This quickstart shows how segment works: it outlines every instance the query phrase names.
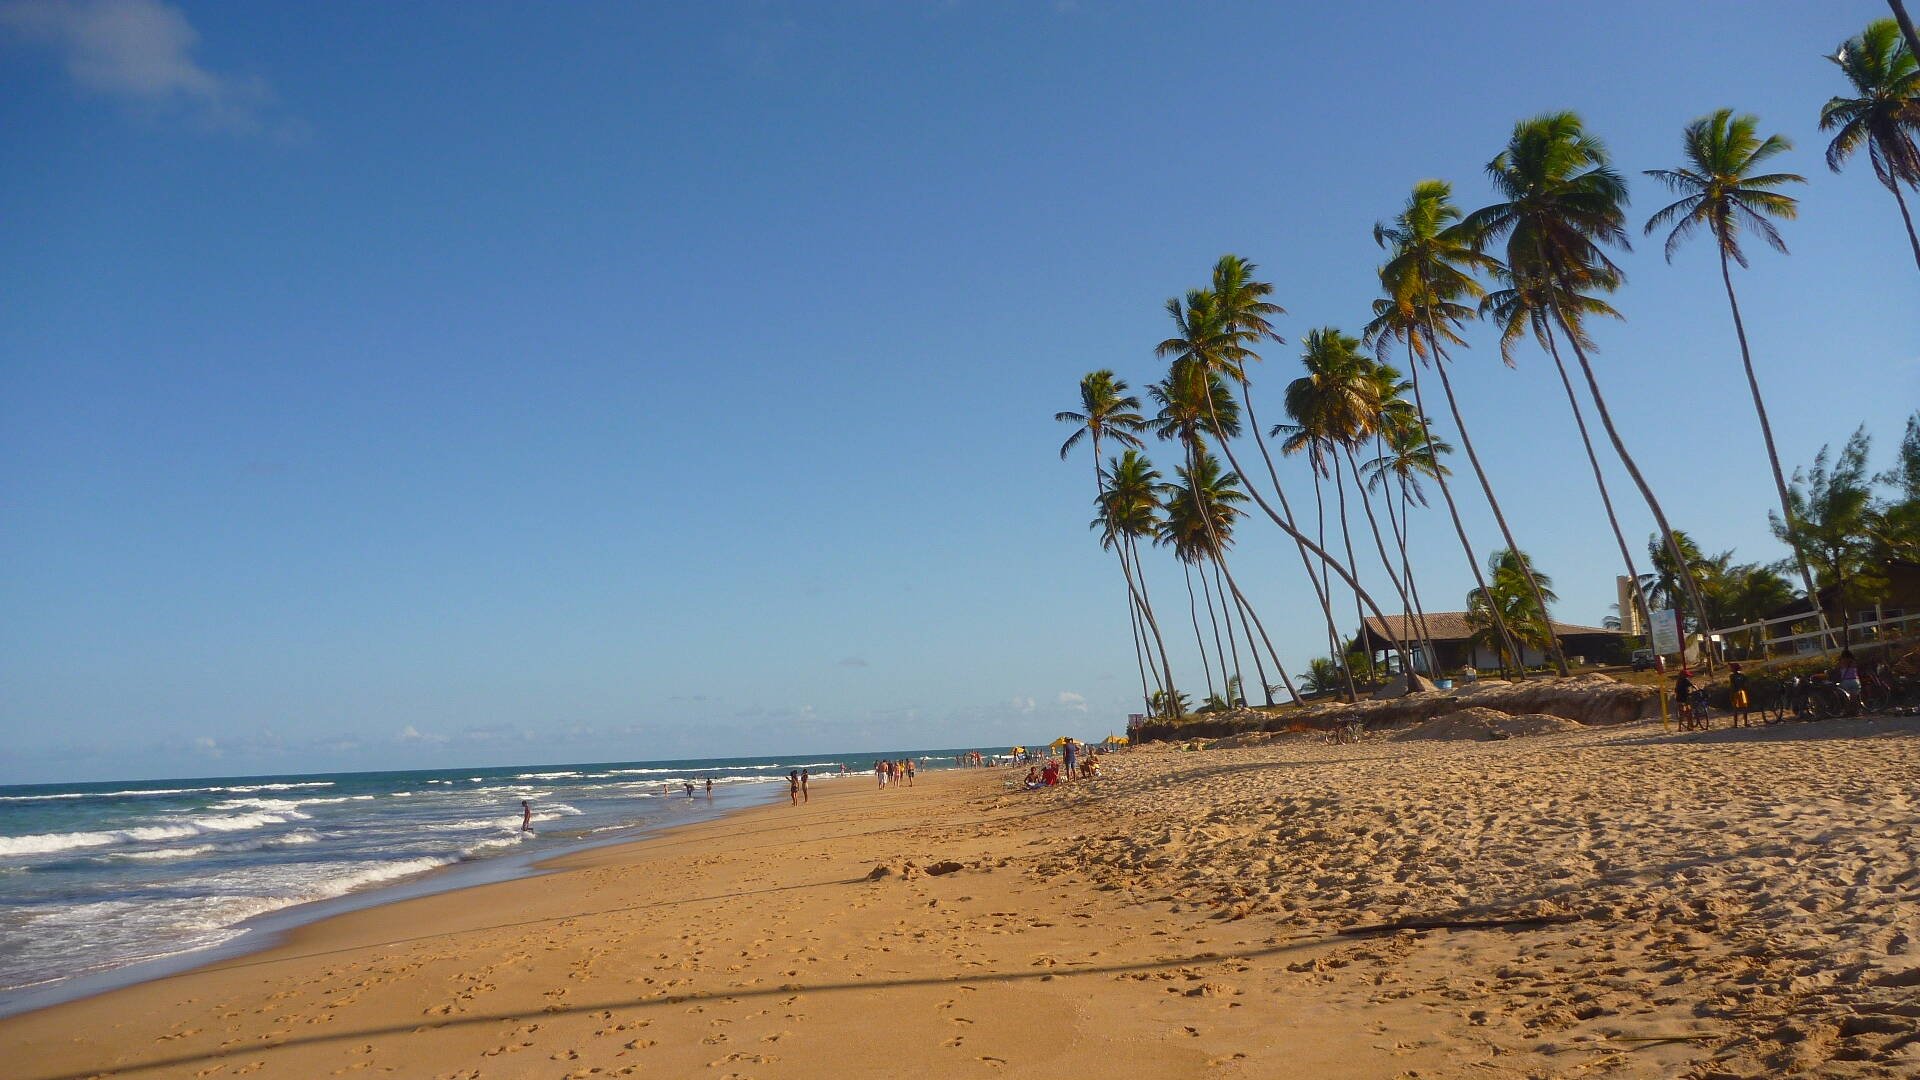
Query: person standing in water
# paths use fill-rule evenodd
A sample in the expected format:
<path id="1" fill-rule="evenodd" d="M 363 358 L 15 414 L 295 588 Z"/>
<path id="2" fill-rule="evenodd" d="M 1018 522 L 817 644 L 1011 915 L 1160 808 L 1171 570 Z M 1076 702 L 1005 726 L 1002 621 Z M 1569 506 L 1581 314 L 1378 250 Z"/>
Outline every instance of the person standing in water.
<path id="1" fill-rule="evenodd" d="M 529 800 L 522 800 L 523 816 L 521 827 L 522 832 L 530 831 L 531 817 L 531 809 Z"/>
<path id="2" fill-rule="evenodd" d="M 684 786 L 687 797 L 691 800 L 695 798 L 695 787 L 691 779 L 684 781 Z"/>
<path id="3" fill-rule="evenodd" d="M 708 798 L 711 799 L 713 794 L 713 779 L 710 777 L 705 780 L 705 793 Z"/>

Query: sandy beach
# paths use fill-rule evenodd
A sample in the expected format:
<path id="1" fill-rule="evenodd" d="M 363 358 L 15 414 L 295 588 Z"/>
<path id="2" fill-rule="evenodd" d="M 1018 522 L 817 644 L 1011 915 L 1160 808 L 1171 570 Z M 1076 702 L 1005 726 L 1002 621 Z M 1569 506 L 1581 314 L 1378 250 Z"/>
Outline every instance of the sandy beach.
<path id="1" fill-rule="evenodd" d="M 268 951 L 0 1023 L 11 1075 L 31 1080 L 95 1076 L 717 1077 L 1060 1076 L 1114 1069 L 1151 1076 L 1915 1076 L 1920 1059 L 1920 720 L 1887 718 L 1672 736 L 1646 724 L 1486 742 L 1380 740 L 1337 746 L 1305 737 L 1197 754 L 1151 747 L 1109 759 L 1101 780 L 1038 793 L 1009 792 L 999 769 L 923 774 L 916 789 L 881 793 L 859 780 L 820 785 L 808 806 L 774 805 L 564 860 L 552 874 L 366 909 L 306 927 Z"/>

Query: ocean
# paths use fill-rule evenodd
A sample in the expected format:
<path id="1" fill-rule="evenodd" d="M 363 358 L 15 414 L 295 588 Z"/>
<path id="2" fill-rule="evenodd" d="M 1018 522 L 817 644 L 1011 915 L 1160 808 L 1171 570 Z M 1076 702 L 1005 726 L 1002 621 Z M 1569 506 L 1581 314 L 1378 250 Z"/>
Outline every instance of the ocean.
<path id="1" fill-rule="evenodd" d="M 62 983 L 111 984 L 101 973 L 225 946 L 240 947 L 244 935 L 297 923 L 298 919 L 261 917 L 304 905 L 319 918 L 330 905 L 313 903 L 383 889 L 396 895 L 513 876 L 543 854 L 636 836 L 784 795 L 787 771 L 805 767 L 817 783 L 871 782 L 875 758 L 913 756 L 927 767 L 951 766 L 958 750 L 773 757 L 213 778 L 0 787 L 0 1014 L 57 1000 Z M 522 800 L 532 805 L 532 828 L 522 832 Z"/>

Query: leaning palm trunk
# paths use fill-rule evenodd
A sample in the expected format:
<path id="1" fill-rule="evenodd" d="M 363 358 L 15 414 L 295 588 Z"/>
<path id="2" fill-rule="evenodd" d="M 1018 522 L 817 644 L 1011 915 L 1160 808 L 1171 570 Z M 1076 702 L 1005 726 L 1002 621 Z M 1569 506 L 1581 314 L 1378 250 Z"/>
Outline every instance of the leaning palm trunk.
<path id="1" fill-rule="evenodd" d="M 1145 706 L 1150 713 L 1154 687 L 1149 683 L 1146 657 L 1148 651 L 1143 623 L 1138 606 L 1129 595 L 1128 604 L 1130 631 L 1136 654 L 1136 662 Z"/>
<path id="2" fill-rule="evenodd" d="M 1382 566 L 1402 603 L 1403 620 L 1412 610 L 1408 593 L 1404 581 L 1395 571 L 1382 537 L 1369 495 L 1359 473 L 1357 464 L 1349 447 L 1344 449 L 1350 475 L 1356 481 L 1356 490 L 1365 512 Z M 1403 676 L 1413 674 L 1410 668 L 1402 672 Z M 1430 644 L 1422 641 L 1423 648 L 1430 648 Z"/>
<path id="3" fill-rule="evenodd" d="M 1137 577 L 1137 602 L 1154 639 L 1161 664 L 1162 685 L 1168 696 L 1167 700 L 1177 704 L 1177 691 L 1173 683 L 1171 667 L 1164 641 L 1151 605 L 1143 567 L 1140 562 L 1138 547 L 1133 537 L 1128 535 L 1125 540 L 1129 555 L 1130 572 L 1128 578 L 1130 590 L 1135 587 Z"/>
<path id="4" fill-rule="evenodd" d="M 1721 271 L 1740 347 L 1746 376 L 1763 437 L 1796 564 L 1818 621 L 1823 653 L 1832 648 L 1832 635 L 1817 594 L 1799 537 L 1798 527 L 1781 467 L 1770 423 L 1752 363 L 1742 318 L 1731 280 L 1726 247 L 1722 244 L 1720 250 Z M 1916 244 L 1916 255 L 1920 258 L 1920 243 Z"/>
<path id="5" fill-rule="evenodd" d="M 1249 624 L 1247 606 L 1236 599 L 1236 608 L 1240 615 L 1242 631 L 1249 646 L 1249 652 L 1254 663 L 1257 676 L 1260 680 L 1265 704 L 1270 707 L 1275 704 L 1272 692 L 1272 684 L 1268 682 L 1260 652 L 1253 644 L 1254 634 Z M 1244 683 L 1241 683 L 1241 694 L 1244 699 Z"/>
<path id="6" fill-rule="evenodd" d="M 1401 575 L 1411 602 L 1411 608 L 1414 618 L 1414 631 L 1418 634 L 1426 657 L 1428 670 L 1426 674 L 1431 677 L 1437 674 L 1437 652 L 1419 594 L 1408 550 L 1411 525 L 1411 497 L 1407 480 L 1404 475 L 1395 475 L 1401 514 L 1396 518 L 1394 510 L 1394 493 L 1390 491 L 1383 502 L 1400 559 Z M 1376 433 L 1376 448 L 1384 455 L 1385 449 Z M 1437 457 L 1433 463 L 1438 468 Z"/>
<path id="7" fill-rule="evenodd" d="M 1206 532 L 1212 556 L 1224 576 L 1235 598 L 1245 605 L 1275 665 L 1276 670 L 1292 701 L 1297 705 L 1302 702 L 1269 639 L 1263 625 L 1235 581 L 1227 565 L 1224 548 L 1210 514 L 1200 497 L 1198 485 L 1193 480 L 1199 473 L 1199 443 L 1189 439 L 1187 447 L 1189 486 L 1192 490 L 1196 512 Z M 1210 394 L 1208 410 L 1212 410 Z M 1221 443 L 1227 442 L 1222 436 Z"/>
<path id="8" fill-rule="evenodd" d="M 1916 235 L 1914 224 L 1905 201 L 1899 190 L 1897 178 L 1887 185 L 1897 201 L 1914 254 L 1917 266 L 1920 266 L 1920 235 Z"/>
<path id="9" fill-rule="evenodd" d="M 1266 514 L 1287 535 L 1319 557 L 1345 581 L 1386 628 L 1387 620 L 1371 596 L 1362 589 L 1353 573 L 1345 566 L 1332 559 L 1321 546 L 1308 540 L 1291 522 L 1291 512 L 1285 521 L 1274 511 L 1254 484 L 1246 483 L 1247 491 Z M 1293 700 L 1298 703 L 1300 699 L 1285 675 L 1284 669 L 1268 641 L 1268 648 Z M 1220 441 L 1235 472 L 1239 472 L 1239 466 L 1229 441 L 1223 437 Z M 1214 411 L 1211 395 L 1207 395 L 1207 402 L 1210 418 L 1216 431 L 1220 428 L 1218 418 Z M 1404 646 L 1396 637 L 1392 639 L 1398 652 L 1405 658 Z M 1267 639 L 1263 627 L 1256 614 L 1254 620 L 1256 627 L 1260 627 L 1263 641 Z"/>
<path id="10" fill-rule="evenodd" d="M 1329 457 L 1335 459 L 1330 468 L 1335 480 L 1341 531 L 1348 565 L 1357 569 L 1358 564 L 1354 554 L 1343 477 L 1338 467 L 1337 451 L 1329 449 Z M 1355 604 L 1356 621 L 1361 639 L 1365 637 L 1364 614 L 1356 591 Z M 1365 660 L 1367 675 L 1370 681 L 1376 678 L 1373 651 L 1369 645 L 1365 653 Z"/>
<path id="11" fill-rule="evenodd" d="M 1229 597 L 1220 580 L 1219 568 L 1216 563 L 1215 572 L 1215 591 L 1220 596 L 1227 643 L 1231 652 L 1233 676 L 1244 690 L 1244 680 L 1233 619 L 1234 605 L 1227 602 Z M 1248 635 L 1246 639 L 1250 652 L 1257 656 L 1252 637 Z M 1230 680 L 1227 684 L 1228 692 L 1225 696 L 1231 705 L 1232 694 L 1231 689 L 1234 684 Z"/>
<path id="12" fill-rule="evenodd" d="M 1479 560 L 1467 535 L 1449 484 L 1444 474 L 1436 470 L 1436 480 L 1448 509 L 1451 520 L 1481 595 L 1492 597 Z M 1410 380 L 1414 391 L 1416 408 L 1424 444 L 1430 447 L 1433 443 L 1422 392 L 1419 373 L 1420 365 L 1413 346 L 1413 333 L 1408 331 L 1408 345 Z M 1496 607 L 1488 605 L 1497 636 L 1509 649 L 1514 645 L 1509 628 Z M 1434 364 L 1440 371 L 1444 390 L 1451 405 L 1453 400 L 1449 381 L 1437 355 Z M 1430 312 L 1427 318 L 1429 344 L 1438 343 Z M 1456 425 L 1460 426 L 1460 417 L 1456 407 L 1454 414 Z M 1462 426 L 1461 434 L 1465 444 L 1466 434 Z M 1496 656 L 1501 655 L 1502 649 L 1495 648 Z M 1523 668 L 1519 676 L 1524 679 L 1525 673 Z"/>
<path id="13" fill-rule="evenodd" d="M 1461 435 L 1462 444 L 1509 551 L 1514 552 L 1535 604 L 1546 626 L 1546 640 L 1549 653 L 1560 675 L 1567 676 L 1570 671 L 1556 636 L 1552 632 L 1551 618 L 1529 562 L 1520 555 L 1524 551 L 1517 544 L 1464 424 L 1445 366 L 1449 357 L 1434 339 L 1435 366 L 1439 370 L 1449 407 Z M 1517 642 L 1509 634 L 1508 643 L 1515 646 L 1515 665 L 1524 673 L 1524 654 L 1519 651 Z M 1489 609 L 1496 606 L 1489 602 Z"/>
<path id="14" fill-rule="evenodd" d="M 1215 645 L 1215 655 L 1219 665 L 1223 687 L 1230 686 L 1233 672 L 1229 669 L 1227 651 L 1222 642 L 1220 627 L 1213 600 L 1213 589 L 1207 578 L 1206 568 L 1203 564 L 1199 569 L 1202 597 L 1209 614 L 1209 620 Z"/>
<path id="15" fill-rule="evenodd" d="M 1241 391 L 1240 400 L 1257 447 L 1260 451 L 1286 522 L 1282 527 L 1294 541 L 1305 571 L 1314 588 L 1316 599 L 1324 615 L 1331 653 L 1337 653 L 1337 629 L 1328 592 L 1320 577 L 1316 575 L 1308 549 L 1295 530 L 1296 522 L 1284 489 L 1279 480 L 1274 462 L 1266 445 L 1254 408 L 1247 380 L 1243 377 L 1237 381 Z M 1240 466 L 1228 441 L 1223 438 L 1221 442 L 1230 464 L 1245 481 L 1248 475 Z M 1251 480 L 1247 480 L 1247 488 L 1258 504 L 1272 517 L 1273 513 L 1260 496 Z M 1349 672 L 1345 681 L 1350 701 L 1357 701 L 1357 692 Z"/>
<path id="16" fill-rule="evenodd" d="M 1617 454 L 1641 493 L 1655 519 L 1700 624 L 1703 636 L 1710 631 L 1707 615 L 1689 564 L 1674 537 L 1663 510 L 1615 427 L 1591 366 L 1578 337 L 1571 329 L 1556 300 L 1550 305 L 1563 335 L 1567 337 L 1577 359 L 1603 425 Z M 1703 654 L 1708 672 L 1714 669 L 1712 649 L 1703 641 Z M 1566 283 L 1560 282 L 1561 289 L 1567 289 Z M 1682 660 L 1685 655 L 1682 635 Z"/>
<path id="17" fill-rule="evenodd" d="M 1550 333 L 1546 335 L 1549 352 L 1563 385 L 1611 528 L 1623 560 L 1634 599 L 1639 607 L 1643 626 L 1651 627 L 1651 610 L 1640 584 L 1640 578 L 1629 546 L 1625 541 L 1596 452 L 1593 446 L 1575 390 L 1557 348 L 1556 337 Z"/>
<path id="18" fill-rule="evenodd" d="M 1209 697 L 1215 693 L 1210 664 L 1199 622 L 1197 616 L 1198 602 L 1193 590 L 1191 564 L 1183 560 L 1182 564 L 1189 600 L 1189 609 L 1196 641 L 1196 645 L 1199 650 L 1202 668 L 1205 675 Z"/>

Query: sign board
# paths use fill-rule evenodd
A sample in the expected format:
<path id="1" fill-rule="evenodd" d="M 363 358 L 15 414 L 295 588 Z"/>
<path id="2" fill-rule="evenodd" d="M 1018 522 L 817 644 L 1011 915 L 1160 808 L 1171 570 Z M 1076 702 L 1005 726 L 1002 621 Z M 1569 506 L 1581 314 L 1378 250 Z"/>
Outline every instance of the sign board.
<path id="1" fill-rule="evenodd" d="M 1672 609 L 1657 609 L 1650 612 L 1650 625 L 1652 648 L 1657 655 L 1678 654 L 1682 650 L 1676 612 Z"/>

